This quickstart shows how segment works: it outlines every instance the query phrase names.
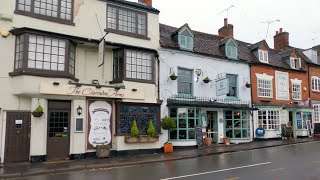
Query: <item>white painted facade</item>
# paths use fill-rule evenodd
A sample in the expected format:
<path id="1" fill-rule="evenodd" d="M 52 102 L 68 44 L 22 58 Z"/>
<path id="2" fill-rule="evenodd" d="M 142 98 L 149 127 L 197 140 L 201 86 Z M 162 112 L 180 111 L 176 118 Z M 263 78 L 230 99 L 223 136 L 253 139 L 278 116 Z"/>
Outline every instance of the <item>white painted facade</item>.
<path id="1" fill-rule="evenodd" d="M 44 114 L 41 118 L 31 117 L 30 152 L 30 156 L 45 156 L 47 152 L 47 127 L 48 121 L 47 116 L 48 100 L 67 100 L 71 101 L 70 140 L 69 154 L 83 154 L 94 151 L 87 148 L 88 117 L 87 110 L 87 100 L 93 98 L 82 96 L 54 95 L 40 94 L 40 84 L 57 82 L 66 86 L 71 79 L 66 78 L 57 78 L 23 75 L 12 77 L 8 74 L 14 70 L 15 42 L 16 36 L 10 35 L 6 38 L 0 37 L 0 82 L 1 86 L 0 93 L 0 146 L 1 162 L 4 162 L 6 115 L 6 111 L 23 111 L 30 112 L 40 105 L 44 108 Z M 9 21 L 0 18 L 0 29 L 8 30 L 26 27 L 50 33 L 57 33 L 87 39 L 89 43 L 78 44 L 76 48 L 76 53 L 75 78 L 79 79 L 79 83 L 86 83 L 90 84 L 94 78 L 99 81 L 101 85 L 109 85 L 109 81 L 113 81 L 113 63 L 112 50 L 115 46 L 107 46 L 105 53 L 105 63 L 101 67 L 97 67 L 101 64 L 98 57 L 98 45 L 90 41 L 93 40 L 99 40 L 106 27 L 106 2 L 97 0 L 75 0 L 75 9 L 80 10 L 74 14 L 74 25 L 66 25 L 15 14 L 16 0 L 2 0 L 0 8 L 0 17 L 9 17 Z M 148 40 L 144 39 L 140 39 L 113 33 L 109 33 L 106 37 L 106 42 L 142 48 L 151 49 L 155 51 L 159 48 L 159 19 L 158 14 L 147 12 L 147 34 Z M 163 146 L 162 142 L 142 144 L 128 144 L 124 143 L 124 136 L 115 136 L 116 127 L 116 111 L 113 107 L 112 116 L 112 150 L 119 151 L 126 150 L 149 149 L 159 149 Z M 124 102 L 153 103 L 157 103 L 157 87 L 156 83 L 141 83 L 128 81 L 124 81 L 115 85 L 124 85 L 127 90 L 136 89 L 144 92 L 144 99 L 140 100 L 129 99 L 123 99 Z M 81 117 L 84 119 L 83 128 L 84 132 L 75 132 L 75 117 Z M 81 106 L 84 112 L 79 116 L 76 109 Z M 101 28 L 100 30 L 97 21 L 98 20 Z M 158 78 L 155 72 L 155 79 Z"/>
<path id="2" fill-rule="evenodd" d="M 178 80 L 171 80 L 169 77 L 173 70 L 178 76 L 178 68 L 183 68 L 195 70 L 196 69 L 201 69 L 203 73 L 199 78 L 198 82 L 196 82 L 197 76 L 193 70 L 194 83 L 193 84 L 193 96 L 226 99 L 226 95 L 220 96 L 216 96 L 216 82 L 214 81 L 220 73 L 235 74 L 238 76 L 238 100 L 246 101 L 251 105 L 251 88 L 247 88 L 245 84 L 250 82 L 250 69 L 248 64 L 234 60 L 220 59 L 196 54 L 191 52 L 162 48 L 159 53 L 160 55 L 160 97 L 163 101 L 162 106 L 162 117 L 168 115 L 169 111 L 167 105 L 167 99 L 172 96 L 178 94 Z M 204 114 L 208 111 L 216 111 L 218 116 L 219 123 L 218 124 L 218 137 L 225 136 L 224 117 L 224 109 L 218 108 L 201 108 L 201 114 Z M 197 145 L 195 140 L 181 141 L 183 140 L 177 141 L 171 140 L 174 146 L 192 146 Z M 252 118 L 250 114 L 250 138 L 245 140 L 231 140 L 231 143 L 239 143 L 252 141 L 253 134 L 252 131 Z M 202 81 L 207 75 L 212 81 L 206 84 Z M 219 138 L 218 143 L 222 143 L 224 141 Z M 203 127 L 203 131 L 205 131 L 207 127 Z"/>

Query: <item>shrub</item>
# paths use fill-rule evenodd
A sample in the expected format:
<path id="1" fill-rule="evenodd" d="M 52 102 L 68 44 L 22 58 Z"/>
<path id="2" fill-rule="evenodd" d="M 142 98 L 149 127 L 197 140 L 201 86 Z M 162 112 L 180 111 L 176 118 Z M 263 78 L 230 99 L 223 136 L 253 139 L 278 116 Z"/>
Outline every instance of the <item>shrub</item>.
<path id="1" fill-rule="evenodd" d="M 164 117 L 161 123 L 161 125 L 162 129 L 171 131 L 172 130 L 176 128 L 176 123 L 174 119 L 170 117 L 166 116 L 167 117 Z"/>
<path id="2" fill-rule="evenodd" d="M 171 74 L 171 76 L 176 76 L 175 72 L 174 70 Z"/>
<path id="3" fill-rule="evenodd" d="M 206 80 L 210 80 L 208 76 L 207 76 L 203 79 Z"/>
<path id="4" fill-rule="evenodd" d="M 139 131 L 137 125 L 136 120 L 134 120 L 132 125 L 131 132 L 131 137 L 136 138 L 140 137 L 139 136 Z"/>
<path id="5" fill-rule="evenodd" d="M 155 134 L 155 130 L 152 120 L 150 120 L 149 125 L 147 132 L 148 135 L 150 136 L 154 136 Z"/>
<path id="6" fill-rule="evenodd" d="M 35 112 L 39 112 L 39 113 L 43 112 L 43 109 L 41 105 L 40 105 L 36 108 Z"/>

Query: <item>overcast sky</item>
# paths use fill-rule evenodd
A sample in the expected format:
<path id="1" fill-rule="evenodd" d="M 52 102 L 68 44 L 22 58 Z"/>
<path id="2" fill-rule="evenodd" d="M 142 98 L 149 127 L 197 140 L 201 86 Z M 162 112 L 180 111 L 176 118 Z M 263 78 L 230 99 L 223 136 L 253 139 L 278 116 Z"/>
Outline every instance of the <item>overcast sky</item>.
<path id="1" fill-rule="evenodd" d="M 223 19 L 227 16 L 226 12 L 218 14 L 232 5 L 236 6 L 230 9 L 228 19 L 229 19 L 229 23 L 234 25 L 234 34 L 236 39 L 252 43 L 265 39 L 267 31 L 267 23 L 260 23 L 263 22 L 278 19 L 281 21 L 272 23 L 271 22 L 267 39 L 269 46 L 273 48 L 273 36 L 275 35 L 275 31 L 281 27 L 286 31 L 290 33 L 289 41 L 291 46 L 302 48 L 309 48 L 316 44 L 320 44 L 320 16 L 319 12 L 320 4 L 320 0 L 233 0 L 153 0 L 153 6 L 161 11 L 160 14 L 160 22 L 172 26 L 179 27 L 186 23 L 194 30 L 200 31 L 213 34 L 217 34 L 219 28 L 223 26 Z M 129 0 L 133 2 L 138 0 Z"/>

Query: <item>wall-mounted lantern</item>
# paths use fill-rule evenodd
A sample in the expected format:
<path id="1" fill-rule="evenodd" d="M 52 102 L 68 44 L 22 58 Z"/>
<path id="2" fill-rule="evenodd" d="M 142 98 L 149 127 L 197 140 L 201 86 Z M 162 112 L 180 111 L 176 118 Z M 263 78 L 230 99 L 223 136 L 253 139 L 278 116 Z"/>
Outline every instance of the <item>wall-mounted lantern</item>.
<path id="1" fill-rule="evenodd" d="M 196 82 L 198 82 L 199 78 L 203 73 L 201 69 L 195 69 L 196 77 L 197 75 Z"/>
<path id="2" fill-rule="evenodd" d="M 77 112 L 79 116 L 82 114 L 82 109 L 80 105 L 79 106 L 77 109 Z"/>

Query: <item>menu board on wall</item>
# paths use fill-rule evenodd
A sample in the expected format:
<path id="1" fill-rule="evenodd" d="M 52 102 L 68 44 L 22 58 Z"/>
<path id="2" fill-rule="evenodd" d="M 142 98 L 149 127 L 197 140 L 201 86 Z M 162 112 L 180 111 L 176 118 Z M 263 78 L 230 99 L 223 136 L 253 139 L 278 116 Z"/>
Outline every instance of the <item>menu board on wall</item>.
<path id="1" fill-rule="evenodd" d="M 275 72 L 276 82 L 276 99 L 283 100 L 289 100 L 289 74 L 287 72 L 283 72 L 277 71 Z"/>

